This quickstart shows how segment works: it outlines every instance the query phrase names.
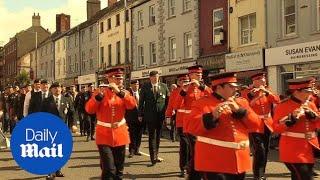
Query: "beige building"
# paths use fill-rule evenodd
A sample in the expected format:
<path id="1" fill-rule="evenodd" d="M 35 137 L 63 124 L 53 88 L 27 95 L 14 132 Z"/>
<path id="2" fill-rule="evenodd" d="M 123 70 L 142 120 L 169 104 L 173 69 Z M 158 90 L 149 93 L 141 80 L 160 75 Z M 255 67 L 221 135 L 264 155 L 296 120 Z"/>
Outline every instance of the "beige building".
<path id="1" fill-rule="evenodd" d="M 75 83 L 75 79 L 79 76 L 80 72 L 80 57 L 81 59 L 80 52 L 79 33 L 79 29 L 78 25 L 67 32 L 66 35 L 67 42 L 66 43 L 66 77 L 64 83 L 65 86 L 69 86 Z"/>
<path id="2" fill-rule="evenodd" d="M 50 36 L 49 38 L 42 43 L 40 45 L 38 49 L 37 50 L 37 67 L 40 67 L 38 68 L 37 69 L 37 77 L 42 79 L 46 79 L 51 82 L 54 81 L 54 43 L 51 38 Z"/>
<path id="3" fill-rule="evenodd" d="M 148 72 L 154 69 L 160 71 L 163 81 L 169 84 L 176 82 L 176 75 L 186 72 L 186 67 L 194 64 L 199 54 L 198 8 L 198 1 L 188 0 L 145 0 L 132 8 L 132 52 L 133 66 L 132 79 L 143 79 L 148 76 Z"/>
<path id="4" fill-rule="evenodd" d="M 30 68 L 31 56 L 29 52 L 19 58 L 17 61 L 18 73 L 19 74 L 24 71 L 24 72 L 28 72 L 28 73 L 30 72 Z"/>
<path id="5" fill-rule="evenodd" d="M 125 9 L 125 5 L 123 1 L 113 3 L 109 5 L 105 10 L 106 14 L 98 20 L 98 30 L 99 38 L 98 36 L 99 58 L 99 69 L 102 74 L 104 70 L 110 67 L 115 66 L 126 66 L 129 64 L 130 56 L 130 38 L 131 36 L 130 11 Z M 101 76 L 100 80 L 103 80 L 103 76 Z"/>
<path id="6" fill-rule="evenodd" d="M 66 60 L 67 59 L 66 48 L 67 39 L 68 37 L 64 34 L 63 34 L 58 37 L 57 38 L 54 43 L 55 43 L 55 80 L 60 82 L 63 83 L 64 83 L 64 79 L 66 78 L 67 69 Z"/>
<path id="7" fill-rule="evenodd" d="M 247 83 L 250 81 L 247 77 L 256 70 L 260 70 L 264 68 L 263 63 L 264 59 L 263 54 L 263 49 L 266 45 L 266 19 L 265 0 L 229 0 L 230 7 L 229 12 L 229 25 L 230 23 L 229 32 L 229 45 L 231 53 L 226 55 L 226 71 L 235 71 L 240 72 L 238 77 Z"/>

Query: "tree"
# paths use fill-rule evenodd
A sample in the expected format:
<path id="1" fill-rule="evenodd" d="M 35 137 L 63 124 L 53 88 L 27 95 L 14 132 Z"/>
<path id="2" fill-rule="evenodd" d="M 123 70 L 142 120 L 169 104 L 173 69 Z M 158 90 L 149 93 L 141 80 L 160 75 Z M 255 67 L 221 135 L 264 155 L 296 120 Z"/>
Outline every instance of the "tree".
<path id="1" fill-rule="evenodd" d="M 28 72 L 27 72 L 24 70 L 23 69 L 20 73 L 20 74 L 17 75 L 16 79 L 17 83 L 21 85 L 26 84 L 30 82 L 30 78 Z"/>

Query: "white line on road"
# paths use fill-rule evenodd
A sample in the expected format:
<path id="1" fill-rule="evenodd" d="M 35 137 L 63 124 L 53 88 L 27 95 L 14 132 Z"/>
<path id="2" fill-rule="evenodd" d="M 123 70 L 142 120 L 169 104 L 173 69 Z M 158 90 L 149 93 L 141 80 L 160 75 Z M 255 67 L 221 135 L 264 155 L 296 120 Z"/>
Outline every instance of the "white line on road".
<path id="1" fill-rule="evenodd" d="M 143 155 L 149 157 L 150 157 L 150 155 L 141 151 L 138 151 Z M 159 160 L 163 161 L 164 159 L 159 157 Z M 128 150 L 129 150 L 129 148 L 125 148 Z"/>

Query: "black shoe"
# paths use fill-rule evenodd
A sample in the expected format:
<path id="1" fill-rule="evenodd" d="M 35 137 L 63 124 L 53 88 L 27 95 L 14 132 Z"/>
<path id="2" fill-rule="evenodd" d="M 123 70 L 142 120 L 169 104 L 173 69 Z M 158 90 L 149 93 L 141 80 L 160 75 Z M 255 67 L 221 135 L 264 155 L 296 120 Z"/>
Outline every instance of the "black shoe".
<path id="1" fill-rule="evenodd" d="M 55 179 L 55 176 L 52 174 L 48 175 L 47 174 L 46 180 L 51 180 Z"/>
<path id="2" fill-rule="evenodd" d="M 64 175 L 60 170 L 55 173 L 56 177 L 64 177 Z"/>
<path id="3" fill-rule="evenodd" d="M 150 167 L 155 166 L 156 165 L 156 161 L 151 162 L 151 165 L 147 166 Z"/>
<path id="4" fill-rule="evenodd" d="M 142 154 L 138 151 L 133 154 L 135 155 L 142 156 Z"/>
<path id="5" fill-rule="evenodd" d="M 93 137 L 91 137 L 91 140 L 95 140 L 95 138 Z"/>
<path id="6" fill-rule="evenodd" d="M 129 158 L 131 158 L 135 155 L 133 153 L 129 153 L 128 159 Z"/>
<path id="7" fill-rule="evenodd" d="M 88 136 L 87 135 L 86 142 L 89 142 L 90 141 L 90 137 Z"/>
<path id="8" fill-rule="evenodd" d="M 319 175 L 317 172 L 313 171 L 313 175 L 314 177 L 318 177 Z"/>

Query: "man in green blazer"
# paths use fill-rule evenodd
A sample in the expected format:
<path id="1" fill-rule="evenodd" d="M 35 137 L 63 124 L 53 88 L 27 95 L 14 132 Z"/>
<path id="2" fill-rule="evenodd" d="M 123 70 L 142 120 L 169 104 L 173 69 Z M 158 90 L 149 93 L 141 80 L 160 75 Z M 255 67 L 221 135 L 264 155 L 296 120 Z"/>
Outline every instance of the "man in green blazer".
<path id="1" fill-rule="evenodd" d="M 143 117 L 146 122 L 148 130 L 149 140 L 149 150 L 151 161 L 153 167 L 157 162 L 162 162 L 158 157 L 158 153 L 160 141 L 161 131 L 163 122 L 165 118 L 165 112 L 169 95 L 169 91 L 167 85 L 159 81 L 159 73 L 156 71 L 151 71 L 149 75 L 150 75 L 150 82 L 143 85 L 140 92 L 139 107 L 139 118 L 142 119 Z"/>

